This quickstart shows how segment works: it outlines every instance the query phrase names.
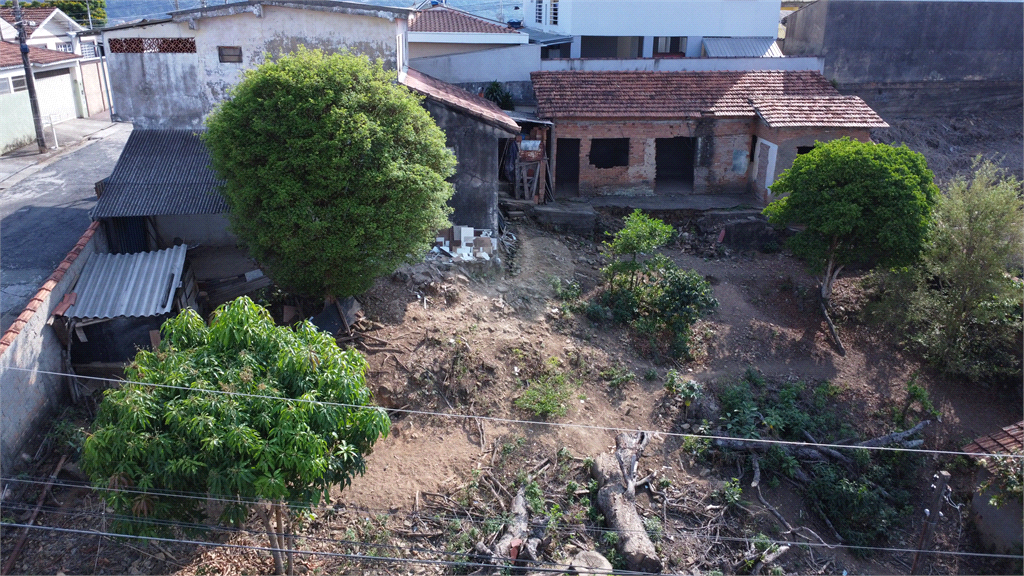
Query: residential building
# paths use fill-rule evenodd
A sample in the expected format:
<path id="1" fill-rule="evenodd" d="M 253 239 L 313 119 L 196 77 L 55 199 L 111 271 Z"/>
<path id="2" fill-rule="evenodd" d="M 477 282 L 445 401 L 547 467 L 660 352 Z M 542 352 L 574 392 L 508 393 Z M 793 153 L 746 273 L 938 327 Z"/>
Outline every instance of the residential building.
<path id="1" fill-rule="evenodd" d="M 771 201 L 770 185 L 797 155 L 810 149 L 818 142 L 846 136 L 867 142 L 871 128 L 888 126 L 859 96 L 843 96 L 819 73 L 811 71 L 693 72 L 535 72 L 531 77 L 538 102 L 537 115 L 553 122 L 555 188 L 559 196 L 752 193 L 762 202 Z"/>
<path id="2" fill-rule="evenodd" d="M 21 52 L 18 43 L 0 40 L 0 109 L 2 116 L 0 123 L 0 154 L 34 142 L 36 135 Z M 79 105 L 74 79 L 77 75 L 80 56 L 72 53 L 47 49 L 43 47 L 32 47 L 28 53 L 35 82 L 40 111 L 44 123 L 55 122 L 78 116 Z"/>
<path id="3" fill-rule="evenodd" d="M 466 12 L 445 6 L 439 5 L 415 12 L 410 21 L 408 36 L 410 60 L 418 58 L 480 51 L 529 44 L 529 36 L 505 24 L 470 14 Z"/>
<path id="4" fill-rule="evenodd" d="M 351 50 L 382 62 L 389 69 L 401 69 L 407 62 L 407 25 L 413 10 L 339 1 L 321 0 L 300 3 L 275 0 L 252 0 L 171 12 L 168 17 L 107 28 L 103 34 L 108 53 L 114 106 L 112 117 L 116 120 L 133 122 L 138 128 L 196 129 L 216 104 L 226 98 L 231 87 L 239 81 L 243 72 L 262 63 L 267 56 L 293 52 L 300 46 L 332 52 Z"/>
<path id="5" fill-rule="evenodd" d="M 22 10 L 25 24 L 30 61 L 36 84 L 43 124 L 57 123 L 77 117 L 87 117 L 109 108 L 108 87 L 101 47 L 97 44 L 96 37 L 57 8 L 26 8 Z M 31 142 L 36 137 L 27 93 L 22 93 L 26 88 L 15 17 L 12 9 L 3 7 L 0 11 L 0 101 L 7 100 L 2 107 L 4 115 L 0 133 L 0 154 Z"/>
<path id="6" fill-rule="evenodd" d="M 617 59 L 702 57 L 704 38 L 758 38 L 774 40 L 778 34 L 778 23 L 781 6 L 781 0 L 642 0 L 624 2 L 617 0 L 524 0 L 523 12 L 524 26 L 544 44 L 543 58 L 608 58 Z"/>

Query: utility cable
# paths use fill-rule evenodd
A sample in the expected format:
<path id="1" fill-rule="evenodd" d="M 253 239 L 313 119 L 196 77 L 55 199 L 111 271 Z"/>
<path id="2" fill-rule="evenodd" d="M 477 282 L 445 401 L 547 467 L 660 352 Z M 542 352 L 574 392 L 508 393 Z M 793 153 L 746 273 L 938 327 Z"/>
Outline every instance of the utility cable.
<path id="1" fill-rule="evenodd" d="M 810 542 L 800 542 L 801 546 L 835 549 L 839 548 L 855 550 L 893 552 L 918 553 L 1009 559 L 1021 559 L 1021 555 L 966 552 L 937 550 L 924 550 L 907 548 L 862 546 L 842 544 L 830 544 Z M 176 526 L 185 528 L 196 527 L 231 532 L 240 532 L 256 534 L 266 534 L 263 530 L 240 529 L 225 527 L 216 528 L 203 524 L 186 523 L 175 521 L 150 519 L 123 515 L 105 514 L 107 518 L 122 518 L 127 521 Z M 301 536 L 308 540 L 354 545 L 370 546 L 444 554 L 450 554 L 449 552 L 435 549 L 409 548 L 347 540 L 329 539 L 311 536 Z M 424 516 L 430 519 L 467 521 L 476 525 L 483 525 L 489 520 L 507 520 L 502 517 L 486 517 L 479 519 L 426 515 L 421 513 L 404 513 L 405 518 Z M 717 536 L 693 533 L 681 535 L 690 538 L 742 543 L 753 541 L 750 537 Z M 596 527 L 583 527 L 583 532 L 606 533 L 640 533 L 640 530 L 620 530 Z M 104 515 L 99 513 L 82 511 L 69 511 L 62 509 L 56 509 L 51 512 L 73 516 L 77 515 L 98 517 Z M 779 545 L 793 545 L 794 541 L 780 540 L 768 540 L 769 543 Z M 548 523 L 530 521 L 527 526 L 536 527 L 546 527 Z M 370 510 L 384 513 L 384 510 Z M 27 505 L 20 505 L 24 507 L 27 511 Z M 390 517 L 396 515 L 389 512 Z M 475 556 L 470 553 L 465 556 Z M 358 512 L 363 510 L 352 510 Z"/>
<path id="2" fill-rule="evenodd" d="M 550 427 L 610 432 L 638 432 L 638 429 L 567 423 L 523 420 L 470 414 L 437 412 L 404 408 L 388 409 L 382 407 L 295 398 L 291 398 L 203 388 L 151 383 L 100 377 L 78 375 L 35 369 L 8 367 L 9 370 L 74 378 L 96 380 L 122 384 L 126 383 L 149 387 L 248 398 L 312 404 L 324 406 L 363 409 L 378 409 L 386 412 L 492 422 L 506 424 L 551 426 Z M 658 431 L 645 431 L 658 436 L 715 440 L 740 441 L 744 443 L 806 447 L 904 452 L 912 453 L 975 457 L 998 456 L 1019 459 L 1024 458 L 1024 454 L 996 454 L 883 446 L 866 446 L 833 444 L 773 439 L 751 438 Z"/>

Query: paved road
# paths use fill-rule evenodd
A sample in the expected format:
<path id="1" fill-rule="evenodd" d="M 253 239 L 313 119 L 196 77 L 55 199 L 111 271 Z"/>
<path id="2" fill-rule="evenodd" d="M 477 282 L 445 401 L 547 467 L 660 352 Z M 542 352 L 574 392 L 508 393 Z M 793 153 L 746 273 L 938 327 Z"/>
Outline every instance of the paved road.
<path id="1" fill-rule="evenodd" d="M 90 223 L 89 211 L 96 203 L 94 183 L 110 175 L 132 128 L 130 124 L 117 124 L 92 136 L 93 140 L 84 141 L 76 148 L 34 171 L 30 168 L 21 180 L 0 191 L 0 331 L 6 330 L 45 280 L 73 247 Z M 0 164 L 11 163 L 14 159 L 0 158 Z"/>

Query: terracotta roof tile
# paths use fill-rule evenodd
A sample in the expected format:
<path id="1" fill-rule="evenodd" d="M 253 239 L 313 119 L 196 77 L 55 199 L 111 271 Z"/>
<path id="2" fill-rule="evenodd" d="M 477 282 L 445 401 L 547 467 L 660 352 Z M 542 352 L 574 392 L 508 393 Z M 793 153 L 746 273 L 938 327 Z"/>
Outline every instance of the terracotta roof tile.
<path id="1" fill-rule="evenodd" d="M 76 59 L 82 57 L 80 55 L 47 49 L 47 48 L 36 46 L 29 46 L 29 52 L 30 62 L 34 64 L 45 65 L 63 61 Z M 22 60 L 19 45 L 13 42 L 4 41 L 0 43 L 0 68 L 22 65 Z"/>
<path id="2" fill-rule="evenodd" d="M 745 71 L 665 72 L 637 71 L 611 72 L 533 72 L 531 76 L 538 103 L 537 114 L 543 118 L 619 118 L 674 119 L 706 116 L 729 117 L 750 117 L 756 114 L 752 100 L 770 101 L 774 98 L 785 97 L 803 98 L 840 97 L 839 93 L 820 73 L 812 71 Z M 863 105 L 864 109 L 857 108 L 859 114 L 865 117 L 870 109 Z M 855 107 L 852 103 L 844 101 L 846 106 Z"/>
<path id="3" fill-rule="evenodd" d="M 451 106 L 480 119 L 489 124 L 517 135 L 520 131 L 519 125 L 501 109 L 491 101 L 471 93 L 461 88 L 429 76 L 410 68 L 401 79 L 401 83 L 409 88 L 430 98 Z"/>
<path id="4" fill-rule="evenodd" d="M 1010 454 L 1024 454 L 1024 421 L 1009 425 L 997 432 L 977 438 L 971 443 L 963 447 L 964 452 L 979 454 L 979 456 L 991 454 L 997 455 Z M 990 463 L 989 468 L 993 467 L 995 463 Z"/>
<path id="5" fill-rule="evenodd" d="M 520 32 L 505 25 L 464 12 L 444 7 L 436 7 L 426 10 L 417 12 L 409 27 L 410 32 L 465 33 L 511 33 L 515 34 Z"/>
<path id="6" fill-rule="evenodd" d="M 754 99 L 752 103 L 757 113 L 769 127 L 794 127 L 817 126 L 842 127 L 888 127 L 887 123 L 858 96 L 771 96 Z"/>
<path id="7" fill-rule="evenodd" d="M 26 34 L 30 37 L 38 28 L 57 8 L 22 8 L 23 19 L 34 24 L 26 24 Z M 16 21 L 13 8 L 0 8 L 0 17 L 12 25 L 16 25 Z"/>

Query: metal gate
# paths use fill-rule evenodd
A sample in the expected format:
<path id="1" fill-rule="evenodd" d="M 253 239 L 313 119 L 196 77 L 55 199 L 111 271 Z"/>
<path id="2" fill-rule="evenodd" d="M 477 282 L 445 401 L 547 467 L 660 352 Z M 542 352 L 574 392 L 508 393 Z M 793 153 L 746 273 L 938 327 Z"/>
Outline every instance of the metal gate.
<path id="1" fill-rule="evenodd" d="M 38 73 L 34 75 L 41 113 L 44 123 L 57 123 L 78 117 L 74 92 L 74 87 L 69 68 Z"/>

